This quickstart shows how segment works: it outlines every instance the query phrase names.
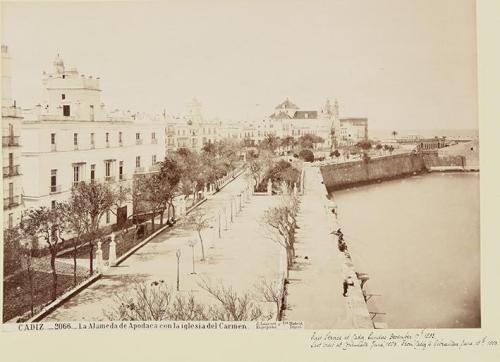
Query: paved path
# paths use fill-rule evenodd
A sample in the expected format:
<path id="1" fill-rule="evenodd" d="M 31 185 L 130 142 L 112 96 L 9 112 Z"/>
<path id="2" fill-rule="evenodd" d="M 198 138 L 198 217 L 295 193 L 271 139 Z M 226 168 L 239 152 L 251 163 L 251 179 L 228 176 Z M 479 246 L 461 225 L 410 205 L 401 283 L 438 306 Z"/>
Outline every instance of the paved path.
<path id="1" fill-rule="evenodd" d="M 290 284 L 288 284 L 288 296 L 287 300 L 288 308 L 285 313 L 285 320 L 296 321 L 305 321 L 305 328 L 324 329 L 355 328 L 349 304 L 349 297 L 342 297 L 342 286 L 345 272 L 343 254 L 338 251 L 336 238 L 330 234 L 332 230 L 332 214 L 326 209 L 326 191 L 317 167 L 306 167 L 304 184 L 305 188 L 297 221 L 300 227 L 297 231 L 296 246 L 297 264 L 290 272 Z"/>
<path id="2" fill-rule="evenodd" d="M 51 321 L 105 320 L 104 311 L 109 309 L 115 302 L 115 294 L 129 293 L 135 282 L 150 282 L 156 280 L 163 280 L 175 290 L 177 259 L 175 255 L 177 249 L 181 249 L 180 277 L 181 293 L 185 295 L 194 294 L 197 299 L 204 301 L 210 299 L 211 304 L 216 302 L 198 287 L 200 277 L 209 278 L 216 283 L 219 279 L 227 286 L 231 286 L 236 290 L 242 292 L 250 292 L 262 277 L 268 280 L 278 279 L 283 272 L 282 253 L 281 247 L 260 235 L 260 220 L 265 209 L 278 201 L 277 197 L 267 196 L 253 196 L 243 204 L 243 210 L 233 217 L 234 223 L 230 222 L 230 198 L 245 188 L 246 184 L 244 177 L 240 176 L 198 208 L 211 216 L 226 208 L 229 230 L 225 230 L 225 221 L 222 216 L 222 239 L 218 235 L 218 217 L 213 223 L 215 228 L 204 231 L 206 261 L 200 263 L 201 251 L 199 243 L 195 246 L 195 266 L 197 274 L 192 274 L 192 250 L 188 245 L 188 241 L 197 237 L 188 225 L 178 225 L 160 234 L 117 267 L 110 268 L 101 279 L 68 301 L 44 319 Z M 269 302 L 265 308 L 273 309 Z"/>

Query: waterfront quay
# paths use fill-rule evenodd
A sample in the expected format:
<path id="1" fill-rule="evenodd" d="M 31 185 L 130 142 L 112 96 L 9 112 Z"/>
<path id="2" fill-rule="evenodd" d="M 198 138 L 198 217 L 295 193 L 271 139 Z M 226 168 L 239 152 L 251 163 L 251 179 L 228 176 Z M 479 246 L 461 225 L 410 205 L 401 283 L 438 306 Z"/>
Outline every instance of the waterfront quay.
<path id="1" fill-rule="evenodd" d="M 305 321 L 305 327 L 313 329 L 328 329 L 373 328 L 360 287 L 359 282 L 354 274 L 353 265 L 337 247 L 337 237 L 330 233 L 339 226 L 330 208 L 331 203 L 327 198 L 327 192 L 323 183 L 319 168 L 308 165 L 304 167 L 304 191 L 298 216 L 298 223 L 301 228 L 297 230 L 296 243 L 296 264 L 290 271 L 289 283 L 287 287 L 287 308 L 284 319 L 292 321 Z M 350 275 L 355 284 L 349 288 L 346 298 L 343 295 L 343 281 Z"/>

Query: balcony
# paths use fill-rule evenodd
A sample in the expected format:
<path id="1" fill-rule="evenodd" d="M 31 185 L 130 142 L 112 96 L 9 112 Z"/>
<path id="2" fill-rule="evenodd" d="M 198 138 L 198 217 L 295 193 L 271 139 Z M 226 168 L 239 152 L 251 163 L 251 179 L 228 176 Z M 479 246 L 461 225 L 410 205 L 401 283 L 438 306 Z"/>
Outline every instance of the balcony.
<path id="1" fill-rule="evenodd" d="M 74 150 L 79 150 L 79 148 L 78 144 L 75 144 L 74 146 Z"/>
<path id="2" fill-rule="evenodd" d="M 143 142 L 142 139 L 136 139 L 136 145 L 142 145 Z"/>
<path id="3" fill-rule="evenodd" d="M 51 144 L 51 152 L 53 152 L 57 151 L 57 149 L 56 144 Z"/>
<path id="4" fill-rule="evenodd" d="M 74 188 L 78 187 L 79 184 L 83 182 L 84 181 L 73 181 L 72 183 L 72 187 Z"/>
<path id="5" fill-rule="evenodd" d="M 119 181 L 123 181 L 127 180 L 127 176 L 124 174 L 119 174 Z"/>
<path id="6" fill-rule="evenodd" d="M 115 176 L 105 176 L 105 181 L 108 182 L 114 182 L 115 180 Z"/>
<path id="7" fill-rule="evenodd" d="M 3 136 L 2 139 L 2 146 L 5 147 L 16 147 L 20 146 L 19 141 L 20 136 L 15 136 L 9 135 L 11 136 Z"/>
<path id="8" fill-rule="evenodd" d="M 18 165 L 8 165 L 10 166 L 3 167 L 3 176 L 4 178 L 9 177 L 17 176 L 21 174 L 20 171 L 20 166 Z"/>
<path id="9" fill-rule="evenodd" d="M 90 145 L 90 149 L 95 149 L 95 143 L 91 143 Z"/>
<path id="10" fill-rule="evenodd" d="M 4 198 L 4 210 L 8 209 L 13 208 L 20 205 L 20 197 L 19 195 L 17 196 L 11 196 L 7 198 Z"/>
<path id="11" fill-rule="evenodd" d="M 108 140 L 106 143 L 106 148 L 109 148 L 110 147 L 110 143 Z"/>
<path id="12" fill-rule="evenodd" d="M 123 142 L 121 141 L 119 141 L 119 147 L 122 147 L 123 146 Z"/>
<path id="13" fill-rule="evenodd" d="M 62 192 L 62 188 L 61 185 L 52 185 L 49 187 L 49 191 L 51 194 L 58 193 Z"/>
<path id="14" fill-rule="evenodd" d="M 157 144 L 158 142 L 158 140 L 156 138 L 152 138 L 151 140 L 151 144 Z"/>
<path id="15" fill-rule="evenodd" d="M 160 166 L 158 165 L 152 165 L 151 167 L 150 165 L 149 171 L 152 172 L 159 172 L 160 170 Z"/>
<path id="16" fill-rule="evenodd" d="M 143 167 L 136 167 L 135 169 L 135 173 L 143 173 L 145 172 L 145 168 Z"/>

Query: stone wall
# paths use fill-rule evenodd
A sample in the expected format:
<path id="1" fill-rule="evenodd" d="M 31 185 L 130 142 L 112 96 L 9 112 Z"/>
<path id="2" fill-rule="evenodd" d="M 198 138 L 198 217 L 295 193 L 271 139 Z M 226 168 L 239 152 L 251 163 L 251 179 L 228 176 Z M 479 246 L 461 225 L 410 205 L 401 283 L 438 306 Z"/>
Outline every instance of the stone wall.
<path id="1" fill-rule="evenodd" d="M 361 184 L 376 182 L 382 180 L 396 178 L 426 171 L 426 166 L 422 155 L 418 154 L 403 154 L 376 158 L 365 161 L 358 161 L 328 165 L 321 168 L 322 175 L 325 185 L 329 191 L 340 189 Z"/>

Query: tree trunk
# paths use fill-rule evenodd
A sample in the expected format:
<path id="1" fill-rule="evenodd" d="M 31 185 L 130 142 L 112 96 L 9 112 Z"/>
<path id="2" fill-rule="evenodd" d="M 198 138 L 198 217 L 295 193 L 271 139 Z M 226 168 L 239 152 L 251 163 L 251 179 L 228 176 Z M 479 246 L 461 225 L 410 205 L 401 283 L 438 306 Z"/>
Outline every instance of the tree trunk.
<path id="1" fill-rule="evenodd" d="M 152 232 L 156 231 L 155 230 L 155 212 L 152 212 L 151 222 L 152 224 Z"/>
<path id="2" fill-rule="evenodd" d="M 52 271 L 53 279 L 52 297 L 51 300 L 53 301 L 56 299 L 57 295 L 57 275 L 55 262 L 56 258 L 56 251 L 55 249 L 51 249 L 50 252 L 51 253 L 50 262 Z"/>
<path id="3" fill-rule="evenodd" d="M 78 237 L 76 242 L 74 242 L 73 257 L 73 274 L 74 284 L 76 287 L 77 281 L 76 273 L 77 269 L 77 253 Z"/>
<path id="4" fill-rule="evenodd" d="M 204 247 L 203 242 L 202 236 L 200 231 L 198 231 L 198 233 L 200 241 L 202 252 L 202 259 L 200 260 L 204 261 L 205 259 Z"/>
<path id="5" fill-rule="evenodd" d="M 162 209 L 160 212 L 160 226 L 163 226 L 163 222 L 165 209 Z"/>
<path id="6" fill-rule="evenodd" d="M 27 269 L 29 282 L 30 292 L 30 306 L 31 316 L 35 315 L 34 314 L 34 297 L 33 278 L 33 272 L 31 268 L 31 266 L 30 265 Z"/>
<path id="7" fill-rule="evenodd" d="M 93 241 L 90 241 L 89 246 L 89 260 L 90 274 L 92 277 L 93 273 L 93 247 L 94 249 Z"/>

